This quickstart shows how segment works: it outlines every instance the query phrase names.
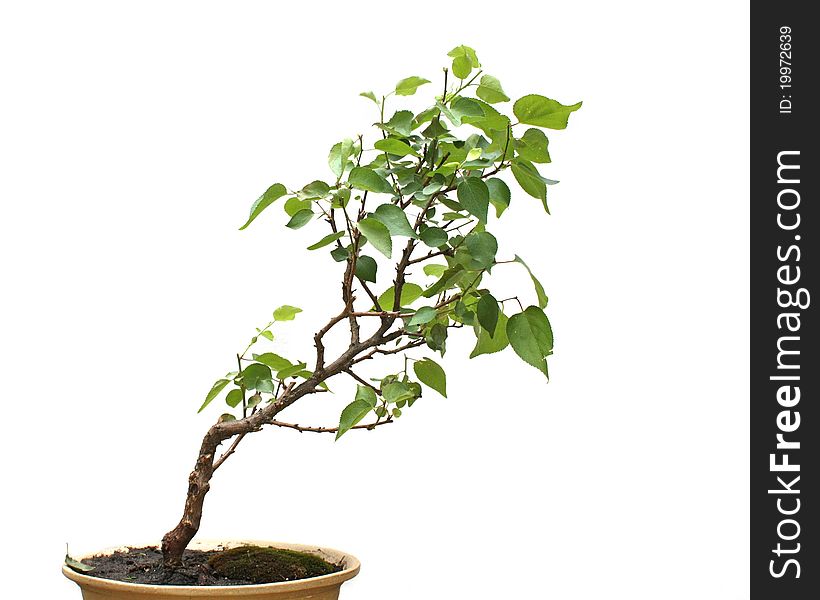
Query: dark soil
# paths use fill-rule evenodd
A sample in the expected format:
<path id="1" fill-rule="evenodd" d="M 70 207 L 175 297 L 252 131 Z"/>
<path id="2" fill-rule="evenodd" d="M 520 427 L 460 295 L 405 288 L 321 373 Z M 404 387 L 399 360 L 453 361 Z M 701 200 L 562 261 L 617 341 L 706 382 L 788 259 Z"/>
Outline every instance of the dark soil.
<path id="1" fill-rule="evenodd" d="M 321 576 L 342 570 L 342 565 L 329 563 L 315 555 L 296 551 L 256 546 L 243 546 L 227 550 L 202 551 L 198 550 L 186 550 L 183 556 L 183 566 L 175 569 L 169 569 L 162 566 L 162 556 L 158 547 L 131 548 L 108 555 L 84 559 L 84 563 L 95 568 L 86 575 L 130 583 L 162 585 L 230 586 L 282 582 Z"/>

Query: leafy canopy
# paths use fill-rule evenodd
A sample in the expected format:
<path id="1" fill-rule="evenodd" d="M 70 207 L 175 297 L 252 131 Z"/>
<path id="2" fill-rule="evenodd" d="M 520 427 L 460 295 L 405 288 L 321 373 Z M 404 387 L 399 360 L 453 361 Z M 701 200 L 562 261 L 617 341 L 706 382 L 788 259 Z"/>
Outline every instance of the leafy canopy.
<path id="1" fill-rule="evenodd" d="M 276 202 L 284 208 L 287 228 L 316 230 L 306 250 L 327 252 L 331 264 L 342 263 L 345 310 L 330 326 L 348 319 L 351 329 L 351 349 L 355 349 L 361 327 L 381 323 L 385 342 L 370 344 L 368 358 L 405 352 L 403 370 L 366 381 L 351 370 L 361 360 L 351 357 L 344 371 L 357 379 L 356 397 L 343 411 L 335 431 L 337 438 L 353 428 L 370 428 L 397 418 L 423 394 L 423 386 L 447 397 L 445 368 L 430 357 L 412 358 L 406 353 L 420 347 L 444 356 L 448 337 L 454 329 L 471 328 L 477 340 L 469 358 L 503 351 L 508 347 L 527 364 L 548 376 L 547 359 L 553 352 L 553 331 L 545 311 L 548 300 L 543 285 L 520 256 L 500 260 L 498 239 L 489 231 L 495 219 L 501 219 L 512 203 L 511 181 L 548 211 L 547 190 L 558 182 L 540 173 L 551 160 L 547 130 L 563 130 L 582 102 L 566 105 L 539 94 L 529 93 L 512 102 L 497 76 L 485 73 L 475 50 L 462 44 L 451 50 L 442 87 L 417 74 L 402 78 L 384 96 L 365 91 L 360 95 L 376 104 L 377 119 L 372 137 L 343 138 L 328 150 L 328 175 L 296 190 L 275 182 L 253 204 L 243 230 Z M 227 406 L 253 412 L 262 402 L 273 402 L 295 382 L 310 380 L 328 390 L 321 352 L 314 365 L 271 352 L 249 353 L 261 339 L 273 341 L 272 325 L 294 319 L 301 309 L 286 305 L 275 310 L 271 322 L 260 328 L 238 360 L 237 369 L 218 379 L 207 394 L 200 411 L 226 390 Z M 523 268 L 534 289 L 521 292 L 535 302 L 523 302 L 518 295 L 498 300 L 486 281 L 494 267 Z M 390 114 L 391 101 L 425 92 L 431 96 L 427 109 L 415 113 L 400 105 Z M 354 308 L 354 289 L 368 305 Z M 394 269 L 378 268 L 386 258 L 395 263 Z M 221 419 L 236 419 L 231 412 Z"/>

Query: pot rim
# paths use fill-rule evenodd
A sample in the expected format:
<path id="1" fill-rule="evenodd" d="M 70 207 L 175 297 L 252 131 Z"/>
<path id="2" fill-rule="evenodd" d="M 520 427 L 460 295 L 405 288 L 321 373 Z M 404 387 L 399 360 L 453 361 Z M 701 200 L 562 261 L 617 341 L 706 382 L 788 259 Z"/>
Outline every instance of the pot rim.
<path id="1" fill-rule="evenodd" d="M 338 586 L 357 575 L 360 570 L 360 561 L 353 555 L 328 547 L 261 540 L 233 540 L 229 541 L 199 540 L 191 543 L 188 548 L 200 550 L 212 550 L 220 546 L 227 549 L 247 545 L 263 545 L 312 553 L 333 561 L 342 562 L 344 569 L 336 573 L 298 580 L 272 583 L 228 586 L 190 586 L 131 583 L 91 576 L 75 571 L 64 564 L 62 568 L 63 575 L 82 587 L 94 588 L 102 590 L 128 592 L 161 592 L 165 595 L 186 597 L 211 596 L 218 590 L 220 594 L 227 596 L 250 596 L 265 593 L 315 589 Z M 80 560 L 103 554 L 109 554 L 124 548 L 120 546 L 81 556 Z"/>

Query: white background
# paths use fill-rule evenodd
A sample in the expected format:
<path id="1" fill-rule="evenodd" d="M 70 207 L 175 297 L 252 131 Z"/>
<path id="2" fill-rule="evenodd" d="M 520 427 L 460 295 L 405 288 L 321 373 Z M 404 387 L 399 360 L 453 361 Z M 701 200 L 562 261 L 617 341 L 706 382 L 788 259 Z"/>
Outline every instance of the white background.
<path id="1" fill-rule="evenodd" d="M 290 302 L 306 309 L 295 322 L 279 329 L 282 351 L 308 358 L 311 332 L 338 308 L 339 267 L 323 253 L 302 250 L 321 235 L 315 227 L 289 231 L 277 206 L 245 232 L 237 231 L 253 199 L 275 180 L 296 188 L 319 176 L 327 179 L 326 150 L 339 139 L 364 131 L 376 116 L 360 90 L 390 91 L 397 80 L 415 73 L 439 82 L 447 51 L 461 42 L 475 47 L 487 71 L 499 77 L 510 97 L 538 92 L 567 103 L 585 101 L 566 131 L 551 134 L 551 216 L 518 190 L 506 220 L 495 227 L 504 256 L 524 256 L 546 285 L 557 344 L 549 382 L 510 353 L 467 361 L 473 334 L 457 331 L 444 361 L 449 373 L 449 400 L 430 393 L 395 425 L 341 440 L 274 429 L 250 437 L 214 479 L 201 532 L 202 538 L 260 538 L 341 547 L 362 559 L 362 574 L 343 589 L 344 598 L 742 599 L 748 597 L 748 18 L 746 2 L 691 2 L 679 9 L 653 2 L 473 2 L 461 5 L 419 1 L 410 3 L 4 2 L 0 11 L 0 165 L 3 383 L 2 560 L 7 597 L 18 597 L 21 578 L 43 587 L 26 597 L 78 598 L 79 591 L 58 572 L 66 540 L 78 551 L 156 540 L 176 522 L 199 440 L 220 409 L 194 414 L 212 381 L 233 367 L 232 356 L 277 305 Z M 313 397 L 289 416 L 333 425 L 350 389 L 337 383 L 337 394 Z M 531 293 L 525 272 L 512 265 L 492 280 Z"/>

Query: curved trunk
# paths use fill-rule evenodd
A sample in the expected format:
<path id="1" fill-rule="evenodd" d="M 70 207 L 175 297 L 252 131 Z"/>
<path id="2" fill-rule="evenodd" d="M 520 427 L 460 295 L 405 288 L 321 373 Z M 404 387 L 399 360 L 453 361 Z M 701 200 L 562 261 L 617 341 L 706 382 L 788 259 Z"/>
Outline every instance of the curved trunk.
<path id="1" fill-rule="evenodd" d="M 204 438 L 193 470 L 189 476 L 189 482 L 183 514 L 178 524 L 162 537 L 163 564 L 169 568 L 181 565 L 183 552 L 199 530 L 204 501 L 210 487 L 210 481 L 214 472 L 232 452 L 245 434 L 260 430 L 263 425 L 271 423 L 277 414 L 304 396 L 314 392 L 320 383 L 350 367 L 355 357 L 362 351 L 396 339 L 398 333 L 382 336 L 395 319 L 382 319 L 382 324 L 372 336 L 363 342 L 356 341 L 331 364 L 325 367 L 323 363 L 323 347 L 320 341 L 324 331 L 317 335 L 318 365 L 314 375 L 297 386 L 291 384 L 276 401 L 247 417 L 234 421 L 216 423 L 209 429 Z M 231 447 L 217 459 L 216 454 L 219 444 L 238 435 Z M 342 313 L 341 319 L 348 313 Z"/>
<path id="2" fill-rule="evenodd" d="M 216 435 L 217 425 L 209 430 L 204 439 L 194 468 L 189 477 L 189 482 L 183 515 L 177 526 L 162 537 L 162 549 L 164 564 L 170 567 L 181 565 L 182 554 L 199 529 L 205 497 L 210 487 L 210 480 L 214 471 L 214 459 L 217 447 L 224 440 Z"/>

